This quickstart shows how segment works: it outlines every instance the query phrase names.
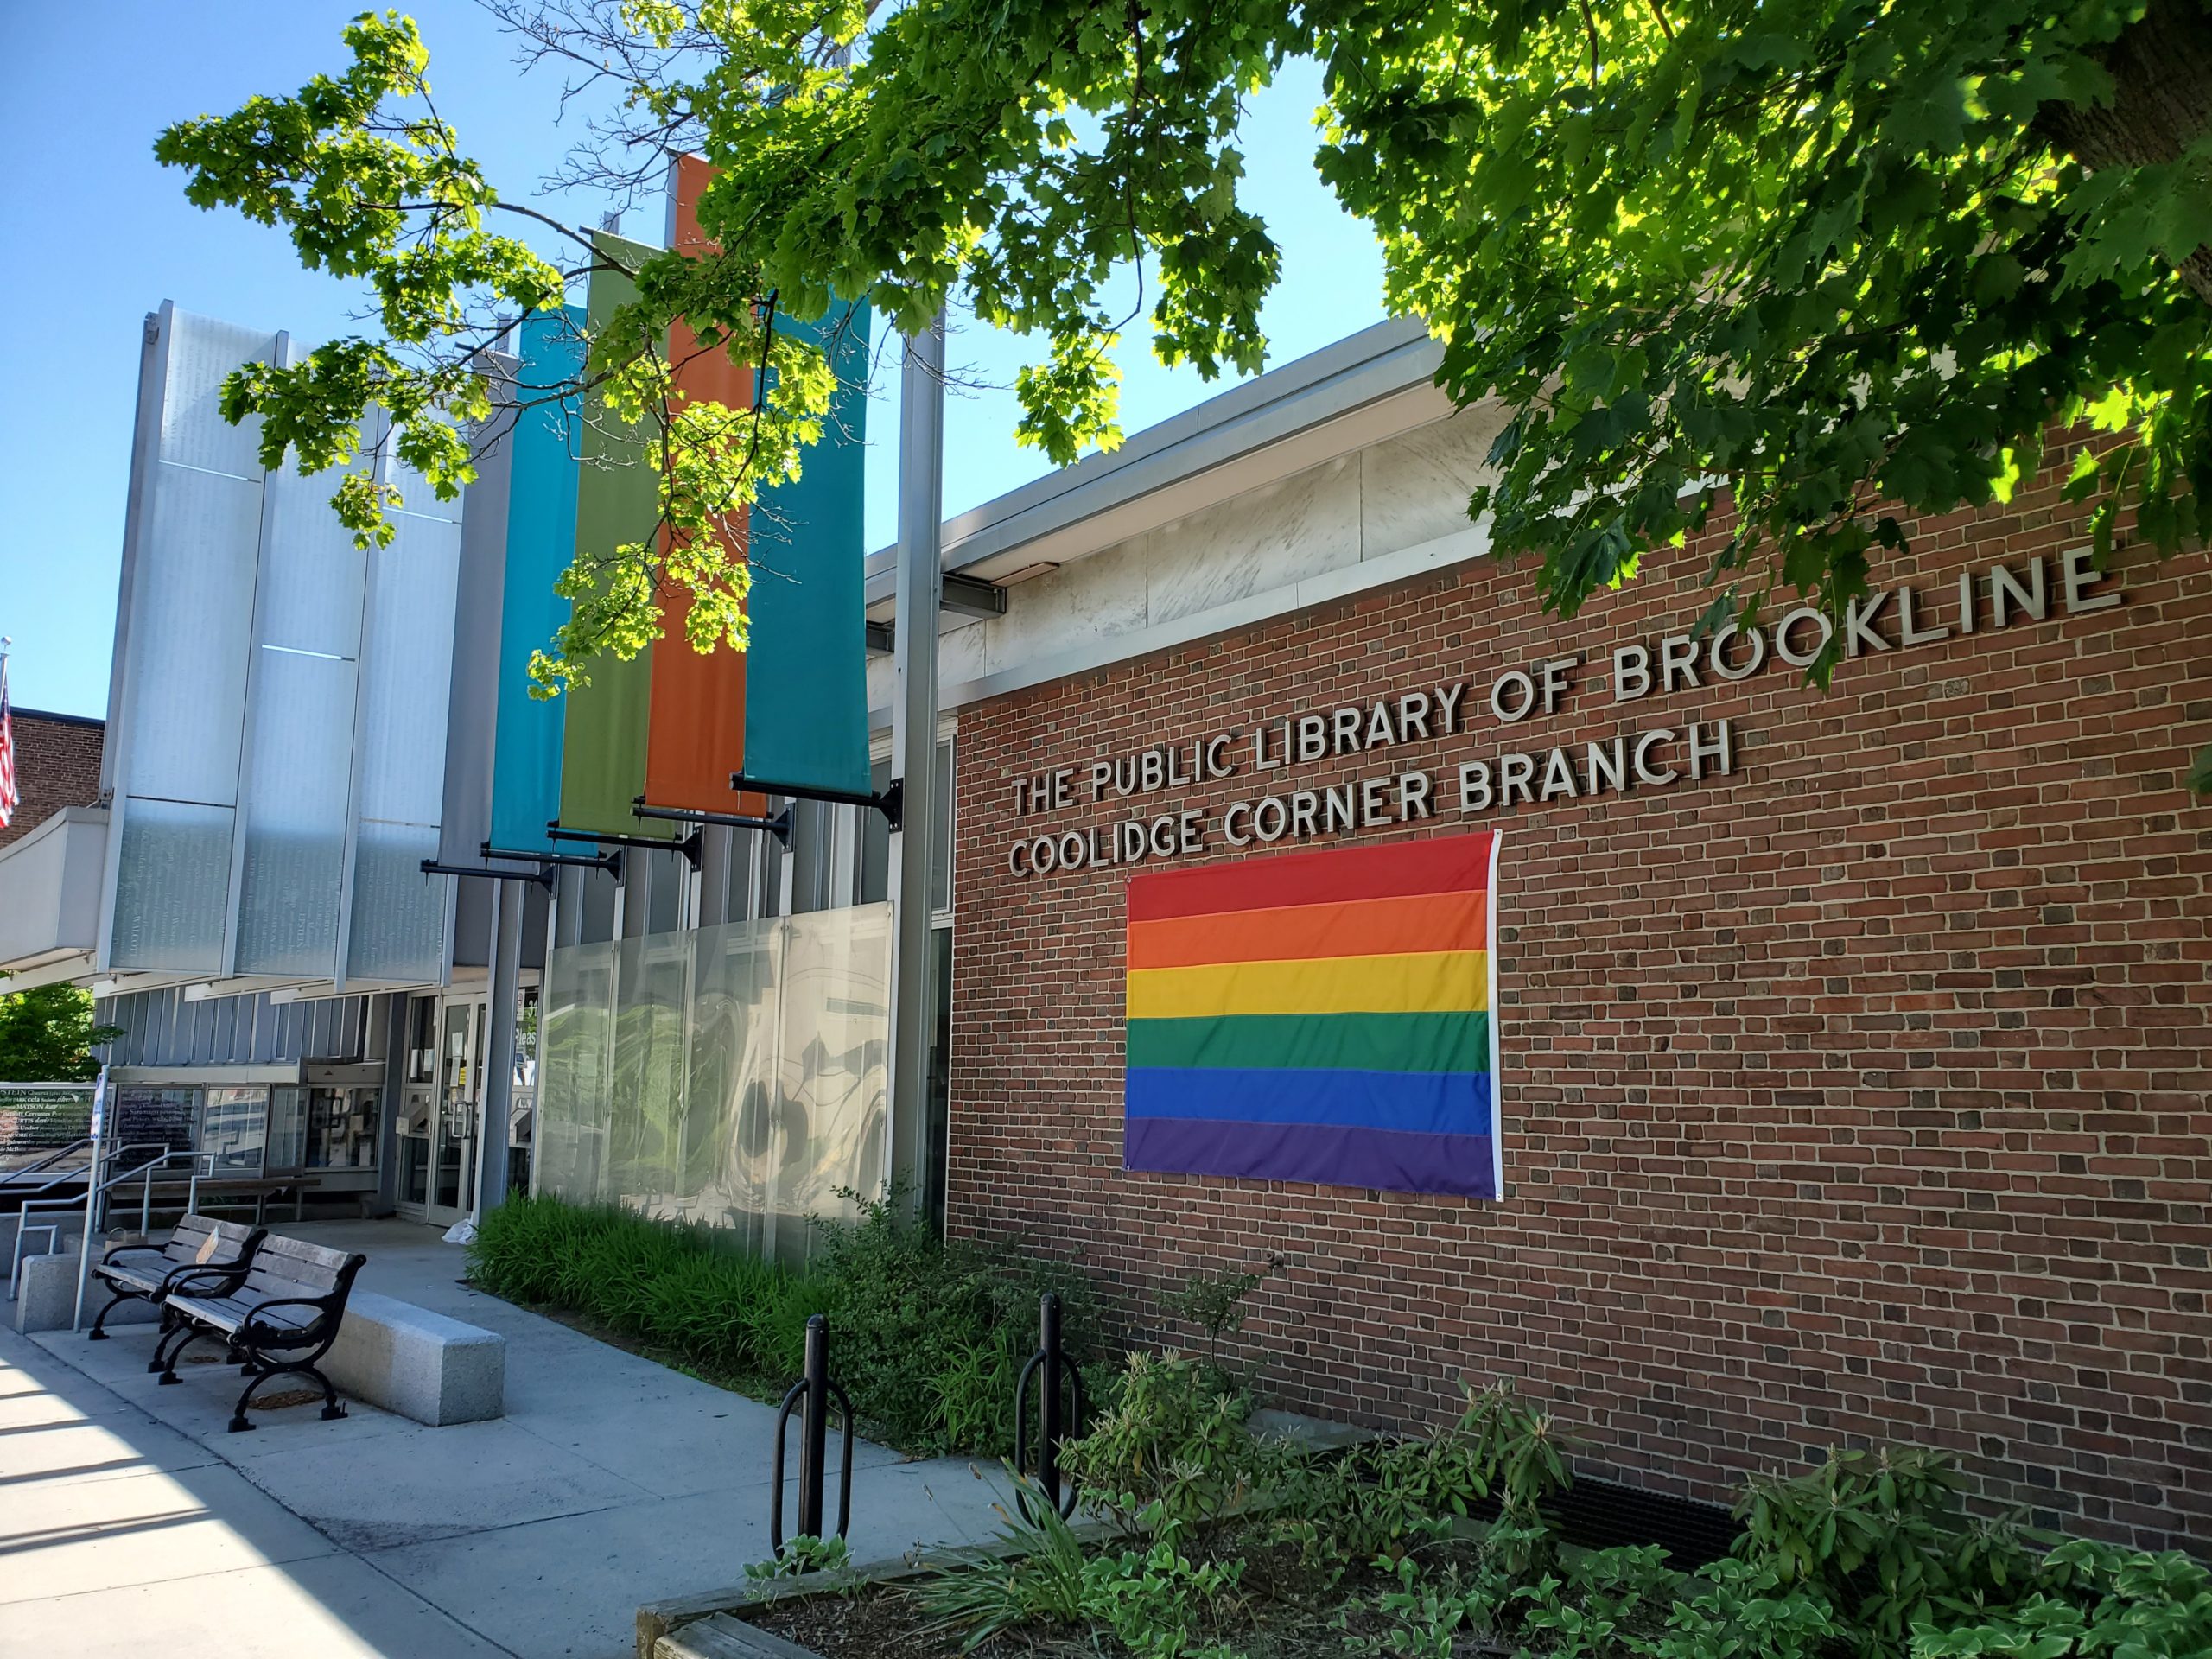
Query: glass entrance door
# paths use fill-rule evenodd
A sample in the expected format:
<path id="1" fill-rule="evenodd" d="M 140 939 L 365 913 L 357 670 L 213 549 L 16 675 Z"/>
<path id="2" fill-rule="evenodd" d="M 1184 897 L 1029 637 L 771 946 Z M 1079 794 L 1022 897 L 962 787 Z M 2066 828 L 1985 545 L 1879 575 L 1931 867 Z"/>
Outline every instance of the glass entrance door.
<path id="1" fill-rule="evenodd" d="M 436 1002 L 426 996 L 412 1010 L 409 1079 L 403 1104 L 397 1206 L 403 1217 L 450 1226 L 474 1209 L 478 1122 L 480 1110 L 482 1057 L 488 1017 L 488 1003 L 468 998 Z"/>

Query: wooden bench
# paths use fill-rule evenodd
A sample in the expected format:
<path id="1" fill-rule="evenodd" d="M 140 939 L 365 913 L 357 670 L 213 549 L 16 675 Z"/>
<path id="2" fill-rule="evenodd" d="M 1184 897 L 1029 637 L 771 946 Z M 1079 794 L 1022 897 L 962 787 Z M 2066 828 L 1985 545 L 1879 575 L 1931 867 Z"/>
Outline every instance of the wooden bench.
<path id="1" fill-rule="evenodd" d="M 99 1312 L 87 1339 L 107 1340 L 104 1325 L 108 1314 L 126 1300 L 161 1303 L 174 1282 L 187 1272 L 232 1273 L 242 1282 L 251 1258 L 265 1236 L 264 1230 L 189 1213 L 180 1219 L 166 1244 L 120 1245 L 111 1248 L 91 1273 L 113 1293 L 111 1299 Z"/>
<path id="2" fill-rule="evenodd" d="M 162 1385 L 176 1384 L 175 1363 L 185 1349 L 202 1336 L 220 1337 L 249 1381 L 227 1427 L 233 1433 L 252 1428 L 245 1414 L 261 1383 L 284 1374 L 309 1377 L 322 1387 L 326 1402 L 321 1415 L 327 1421 L 346 1414 L 331 1381 L 315 1366 L 337 1338 L 353 1283 L 366 1257 L 271 1234 L 257 1248 L 242 1281 L 232 1283 L 219 1274 L 183 1274 L 171 1286 L 162 1305 L 178 1321 L 165 1354 L 158 1345 Z"/>

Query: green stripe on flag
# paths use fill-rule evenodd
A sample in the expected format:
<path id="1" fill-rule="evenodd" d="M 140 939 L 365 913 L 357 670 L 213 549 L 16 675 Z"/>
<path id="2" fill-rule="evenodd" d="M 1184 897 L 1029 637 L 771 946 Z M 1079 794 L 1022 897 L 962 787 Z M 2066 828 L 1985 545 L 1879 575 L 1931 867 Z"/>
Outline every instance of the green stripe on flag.
<path id="1" fill-rule="evenodd" d="M 1489 1014 L 1478 1012 L 1313 1014 L 1267 1014 L 1187 1019 L 1136 1019 L 1127 1023 L 1127 1063 L 1131 1068 L 1330 1070 L 1418 1072 L 1488 1072 L 1491 1065 Z"/>

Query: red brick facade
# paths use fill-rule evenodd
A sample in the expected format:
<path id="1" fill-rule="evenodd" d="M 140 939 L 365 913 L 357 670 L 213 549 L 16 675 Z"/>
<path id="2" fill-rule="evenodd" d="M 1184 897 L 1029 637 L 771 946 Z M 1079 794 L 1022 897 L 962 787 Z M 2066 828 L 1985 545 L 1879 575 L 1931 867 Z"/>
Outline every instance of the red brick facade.
<path id="1" fill-rule="evenodd" d="M 99 794 L 105 722 L 97 719 L 54 715 L 17 708 L 12 711 L 21 803 L 9 826 L 0 829 L 0 848 L 31 831 L 63 807 L 97 804 Z"/>
<path id="2" fill-rule="evenodd" d="M 1529 569 L 1477 564 L 963 710 L 959 734 L 949 1210 L 953 1230 L 1083 1261 L 1136 1335 L 1173 1338 L 1155 1298 L 1198 1271 L 1286 1262 L 1255 1297 L 1243 1344 L 1282 1403 L 1347 1421 L 1424 1426 L 1452 1409 L 1459 1377 L 1510 1376 L 1587 1435 L 1586 1470 L 1707 1498 L 1840 1442 L 1910 1441 L 1951 1448 L 1997 1493 L 2086 1531 L 2212 1545 L 2212 811 L 2183 791 L 2188 753 L 2212 740 L 2212 560 L 2130 552 L 2067 613 L 2063 558 L 2079 527 L 2047 484 L 2004 512 L 1921 523 L 1910 565 L 1881 575 L 1915 589 L 1914 626 L 1952 634 L 1904 647 L 1894 594 L 1869 625 L 1892 644 L 1843 663 L 1825 696 L 1776 661 L 1736 683 L 1716 681 L 1615 704 L 1610 653 L 1686 629 L 1707 603 L 1695 552 L 1562 623 L 1537 613 Z M 1125 1173 L 1121 1166 L 1123 868 L 1014 876 L 1012 840 L 1203 806 L 1209 859 L 1228 803 L 1413 767 L 1437 779 L 1435 819 L 1312 838 L 1309 846 L 1498 825 L 1504 1203 Z M 1547 749 L 1662 727 L 1679 739 L 1650 762 L 1688 766 L 1679 735 L 1688 722 L 1730 722 L 1729 773 L 1459 816 L 1459 763 Z M 1454 734 L 1255 776 L 1248 746 L 1254 725 L 1460 680 L 1467 688 Z M 1236 775 L 1093 806 L 1090 762 L 1235 729 Z M 1959 573 L 2043 559 L 2049 620 L 1993 626 L 1985 575 L 1977 632 L 1956 632 Z M 1576 652 L 1586 658 L 1558 710 L 1502 725 L 1489 701 L 1499 674 Z M 1015 780 L 1072 766 L 1074 804 L 1016 818 Z"/>

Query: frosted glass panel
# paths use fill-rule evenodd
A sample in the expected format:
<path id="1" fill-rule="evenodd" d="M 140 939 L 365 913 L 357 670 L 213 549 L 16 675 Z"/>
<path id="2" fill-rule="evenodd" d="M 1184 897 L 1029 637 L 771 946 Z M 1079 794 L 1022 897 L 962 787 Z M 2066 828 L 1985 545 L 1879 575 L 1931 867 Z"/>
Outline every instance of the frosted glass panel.
<path id="1" fill-rule="evenodd" d="M 541 1188 L 581 1203 L 609 1202 L 613 1196 L 606 1186 L 605 1146 L 610 1111 L 614 944 L 598 943 L 555 950 L 548 959 L 541 1001 L 540 1118 L 537 1131 Z"/>
<path id="2" fill-rule="evenodd" d="M 413 983 L 436 983 L 442 979 L 446 951 L 448 880 L 423 874 L 420 863 L 436 855 L 436 827 L 365 821 L 358 827 L 347 973 L 349 980 L 380 980 Z"/>
<path id="3" fill-rule="evenodd" d="M 112 964 L 115 968 L 219 972 L 226 918 L 234 813 L 232 808 L 133 798 L 124 804 L 114 920 Z"/>
<path id="4" fill-rule="evenodd" d="M 393 544 L 377 554 L 363 652 L 365 709 L 359 812 L 365 817 L 435 826 L 441 817 L 460 538 L 457 524 L 402 515 Z"/>
<path id="5" fill-rule="evenodd" d="M 541 1189 L 575 1201 L 616 1204 L 641 1213 L 728 1229 L 754 1253 L 797 1264 L 812 1245 L 807 1217 L 849 1217 L 856 1206 L 842 1192 L 880 1192 L 887 1169 L 891 907 L 880 904 L 556 950 L 548 962 L 541 1076 Z"/>
<path id="6" fill-rule="evenodd" d="M 353 721 L 355 664 L 351 661 L 263 647 L 260 651 L 250 737 L 245 849 L 241 875 L 237 973 L 327 976 L 334 972 L 350 787 L 349 766 Z"/>
<path id="7" fill-rule="evenodd" d="M 261 506 L 259 484 L 162 465 L 155 468 L 146 543 L 137 557 L 126 649 L 126 767 L 118 786 L 125 794 L 230 805 L 236 798 Z"/>
<path id="8" fill-rule="evenodd" d="M 338 471 L 303 479 L 289 467 L 267 482 L 269 543 L 262 556 L 257 597 L 261 642 L 292 650 L 352 658 L 359 652 L 366 555 L 353 545 L 352 532 L 336 518 L 328 503 L 343 474 Z"/>
<path id="9" fill-rule="evenodd" d="M 161 427 L 159 459 L 194 467 L 257 480 L 260 421 L 257 416 L 234 428 L 223 419 L 219 404 L 222 383 L 242 362 L 274 360 L 277 340 L 270 334 L 172 310 L 168 352 L 168 372 Z"/>

